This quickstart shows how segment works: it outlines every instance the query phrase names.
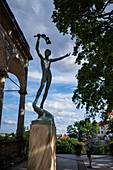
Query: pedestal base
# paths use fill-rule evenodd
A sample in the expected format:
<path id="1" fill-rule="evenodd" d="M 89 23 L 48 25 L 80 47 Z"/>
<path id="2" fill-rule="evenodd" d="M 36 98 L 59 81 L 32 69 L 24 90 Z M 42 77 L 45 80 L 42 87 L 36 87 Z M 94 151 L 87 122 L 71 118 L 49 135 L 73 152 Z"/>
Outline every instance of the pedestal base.
<path id="1" fill-rule="evenodd" d="M 30 132 L 29 147 L 29 151 L 28 166 L 28 170 L 56 170 L 56 129 L 54 125 L 46 125 L 32 124 L 30 128 Z"/>

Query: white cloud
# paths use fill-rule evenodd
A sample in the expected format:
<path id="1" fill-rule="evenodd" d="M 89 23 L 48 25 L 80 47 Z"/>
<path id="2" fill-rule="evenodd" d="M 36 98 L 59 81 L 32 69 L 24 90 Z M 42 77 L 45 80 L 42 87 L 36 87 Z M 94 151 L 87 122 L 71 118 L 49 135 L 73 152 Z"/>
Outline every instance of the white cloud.
<path id="1" fill-rule="evenodd" d="M 37 71 L 29 71 L 28 74 L 29 78 L 37 79 L 41 79 L 41 73 Z"/>
<path id="2" fill-rule="evenodd" d="M 13 124 L 17 124 L 17 122 L 13 120 L 9 120 L 5 119 L 4 118 L 3 123 L 7 124 L 11 124 L 9 125 Z"/>
<path id="3" fill-rule="evenodd" d="M 5 110 L 9 110 L 9 108 L 7 106 L 3 105 L 3 107 Z"/>
<path id="4" fill-rule="evenodd" d="M 32 105 L 31 101 L 30 103 L 29 101 L 27 104 L 26 102 L 25 109 L 26 111 L 30 112 L 34 112 Z"/>
<path id="5" fill-rule="evenodd" d="M 10 100 L 9 100 L 10 103 L 7 103 L 7 101 L 4 101 L 4 103 L 3 103 L 4 104 L 3 107 L 4 109 L 11 111 L 11 110 L 17 109 L 18 105 L 17 102 L 16 102 L 15 101 L 12 103 L 10 102 Z M 4 103 L 5 103 L 5 104 Z"/>
<path id="6" fill-rule="evenodd" d="M 42 5 L 39 1 L 36 0 L 32 1 L 31 6 L 31 7 L 36 15 L 37 15 L 37 18 L 41 13 L 41 17 L 44 16 L 44 10 Z"/>
<path id="7" fill-rule="evenodd" d="M 15 3 L 14 4 L 18 6 L 19 5 L 21 7 L 25 7 L 28 3 L 28 1 L 26 0 L 22 1 L 24 0 L 15 0 Z"/>
<path id="8" fill-rule="evenodd" d="M 65 74 L 63 77 L 63 75 L 55 76 L 54 75 L 52 83 L 58 83 L 71 84 L 76 84 L 76 80 L 75 82 L 76 79 L 74 80 L 73 76 L 69 74 Z"/>

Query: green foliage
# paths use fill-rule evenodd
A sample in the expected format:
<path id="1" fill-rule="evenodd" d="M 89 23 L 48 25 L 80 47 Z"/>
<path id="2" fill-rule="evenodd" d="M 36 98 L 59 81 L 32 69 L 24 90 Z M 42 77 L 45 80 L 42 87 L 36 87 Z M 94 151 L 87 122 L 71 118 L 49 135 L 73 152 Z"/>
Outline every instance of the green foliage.
<path id="1" fill-rule="evenodd" d="M 108 134 L 112 133 L 113 135 L 113 117 L 112 119 L 108 119 L 106 120 L 106 124 L 108 124 L 109 130 L 108 132 L 107 130 L 107 134 Z"/>
<path id="2" fill-rule="evenodd" d="M 110 144 L 113 148 L 113 136 L 109 137 L 109 139 L 107 141 L 107 143 L 110 147 Z"/>
<path id="3" fill-rule="evenodd" d="M 30 132 L 28 127 L 24 127 L 23 137 L 25 140 L 25 144 L 24 153 L 27 154 L 28 154 L 29 150 L 29 134 Z"/>
<path id="4" fill-rule="evenodd" d="M 107 154 L 111 154 L 113 157 L 113 136 L 111 136 L 107 141 L 107 146 L 106 151 L 107 149 Z"/>
<path id="5" fill-rule="evenodd" d="M 63 139 L 57 140 L 56 151 L 57 154 L 76 154 L 76 149 L 75 149 L 77 145 L 83 146 L 82 147 L 81 155 L 82 154 L 86 154 L 86 152 L 85 143 L 83 142 L 79 142 L 77 139 L 68 137 L 66 140 L 65 138 Z M 100 140 L 98 140 L 94 145 L 93 149 L 93 153 L 91 154 L 98 155 L 98 154 L 101 155 L 110 154 L 110 147 L 109 147 L 111 143 L 113 147 L 113 141 L 109 140 L 107 143 L 107 145 L 106 145 Z"/>
<path id="6" fill-rule="evenodd" d="M 56 145 L 57 143 L 56 148 L 56 153 L 65 154 L 71 153 L 74 154 L 75 152 L 74 146 L 66 146 L 69 145 L 76 145 L 74 144 L 78 142 L 73 138 L 68 137 L 66 140 L 66 138 L 62 139 L 59 140 L 61 141 L 57 141 Z"/>
<path id="7" fill-rule="evenodd" d="M 87 136 L 87 135 L 91 135 L 93 139 L 94 138 L 97 136 L 98 132 L 98 126 L 96 121 L 93 121 L 91 124 L 90 119 L 84 119 L 86 120 L 77 121 L 72 125 L 74 126 L 70 125 L 67 127 L 67 132 L 70 137 L 72 137 L 72 136 L 76 138 L 78 138 L 79 141 L 84 141 L 84 138 L 88 137 Z"/>
<path id="8" fill-rule="evenodd" d="M 55 4 L 55 9 L 52 16 L 54 22 L 59 31 L 65 34 L 71 34 L 73 40 L 75 37 L 75 45 L 73 54 L 76 56 L 76 63 L 80 65 L 81 63 L 81 69 L 79 70 L 77 75 L 78 83 L 77 89 L 74 92 L 72 100 L 76 104 L 77 108 L 82 108 L 84 105 L 86 108 L 86 113 L 90 116 L 95 117 L 96 113 L 101 113 L 101 116 L 106 115 L 107 112 L 111 112 L 113 109 L 113 39 L 113 12 L 112 8 L 109 8 L 109 11 L 106 10 L 109 5 L 113 3 L 113 0 L 94 0 L 96 1 L 88 0 L 87 1 L 81 0 L 53 0 L 54 6 Z"/>
<path id="9" fill-rule="evenodd" d="M 25 145 L 24 152 L 26 154 L 28 154 L 29 148 L 29 131 L 28 127 L 24 127 L 23 133 L 23 137 L 25 141 Z M 0 140 L 11 140 L 16 139 L 16 134 L 12 133 L 11 134 L 7 134 L 4 136 L 0 136 Z"/>
<path id="10" fill-rule="evenodd" d="M 105 143 L 104 145 L 103 142 L 100 140 L 98 140 L 95 144 L 96 147 L 93 148 L 93 154 L 97 154 L 95 155 L 102 154 L 106 154 L 106 149 L 109 149 L 105 147 Z"/>
<path id="11" fill-rule="evenodd" d="M 81 146 L 82 144 L 82 149 L 81 154 L 86 154 L 85 144 L 82 142 L 78 142 Z"/>
<path id="12" fill-rule="evenodd" d="M 56 151 L 57 154 L 75 154 L 76 153 L 75 149 L 75 145 L 79 145 L 78 144 L 83 146 L 82 149 L 82 154 L 86 154 L 86 152 L 85 147 L 83 142 L 77 142 L 79 141 L 74 138 L 67 137 L 69 138 L 60 139 L 60 141 L 57 140 Z"/>
<path id="13" fill-rule="evenodd" d="M 8 134 L 4 135 L 6 136 L 0 136 L 0 140 L 12 140 L 16 138 L 16 134 L 12 133 Z"/>

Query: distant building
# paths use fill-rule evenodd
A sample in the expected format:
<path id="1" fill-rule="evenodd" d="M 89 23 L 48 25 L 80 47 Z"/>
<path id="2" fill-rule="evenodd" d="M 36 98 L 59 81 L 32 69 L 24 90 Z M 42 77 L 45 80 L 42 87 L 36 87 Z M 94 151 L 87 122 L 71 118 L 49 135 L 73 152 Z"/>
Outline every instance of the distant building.
<path id="1" fill-rule="evenodd" d="M 107 114 L 110 115 L 108 117 L 109 119 L 113 119 L 113 112 Z"/>
<path id="2" fill-rule="evenodd" d="M 108 125 L 105 125 L 103 121 L 102 121 L 98 123 L 99 128 L 99 132 L 97 136 L 98 138 L 103 139 L 104 139 L 104 137 L 109 130 L 109 129 Z M 112 119 L 113 117 L 113 112 L 107 114 L 109 115 L 108 118 L 108 119 Z"/>
<path id="3" fill-rule="evenodd" d="M 60 136 L 59 139 L 62 139 L 70 137 L 69 136 L 65 134 L 62 135 L 64 136 Z"/>
<path id="4" fill-rule="evenodd" d="M 104 139 L 104 135 L 105 137 L 107 130 L 108 132 L 108 125 L 104 125 L 103 121 L 98 123 L 99 128 L 99 132 L 97 136 L 98 138 L 103 139 Z"/>

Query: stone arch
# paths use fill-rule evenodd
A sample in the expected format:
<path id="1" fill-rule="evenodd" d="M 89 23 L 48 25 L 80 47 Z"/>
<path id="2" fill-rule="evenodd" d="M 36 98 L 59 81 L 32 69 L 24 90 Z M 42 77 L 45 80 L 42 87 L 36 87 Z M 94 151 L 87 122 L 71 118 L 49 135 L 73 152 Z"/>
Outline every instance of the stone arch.
<path id="1" fill-rule="evenodd" d="M 25 103 L 25 95 L 27 94 L 26 90 L 27 80 L 27 72 L 28 66 L 27 59 L 22 55 L 21 54 L 17 49 L 13 43 L 6 35 L 6 38 L 1 30 L 0 35 L 0 124 L 1 122 L 2 111 L 3 105 L 4 87 L 5 82 L 5 78 L 9 77 L 8 76 L 8 72 L 9 72 L 15 75 L 19 81 L 20 85 L 20 89 L 19 91 L 20 97 L 20 101 L 18 115 L 17 132 L 17 138 L 23 138 L 24 119 Z"/>
<path id="2" fill-rule="evenodd" d="M 22 89 L 26 90 L 26 75 L 25 70 L 20 59 L 15 57 L 11 58 L 10 62 L 8 64 L 8 72 L 12 73 L 13 74 L 18 78 L 20 85 L 20 89 Z"/>
<path id="3" fill-rule="evenodd" d="M 15 154 L 20 155 L 23 153 L 23 146 L 24 141 L 22 140 L 23 138 L 24 118 L 25 103 L 25 99 L 27 83 L 28 62 L 33 59 L 30 53 L 30 49 L 29 45 L 26 40 L 23 33 L 20 28 L 15 18 L 15 17 L 9 7 L 6 0 L 0 0 L 0 122 L 1 124 L 1 120 L 3 103 L 4 89 L 5 79 L 8 78 L 8 72 L 9 72 L 15 75 L 19 81 L 20 85 L 20 89 L 19 92 L 20 96 L 20 100 L 18 114 L 17 133 L 17 138 L 19 139 L 14 141 L 17 142 L 16 148 L 17 146 L 17 150 Z"/>

